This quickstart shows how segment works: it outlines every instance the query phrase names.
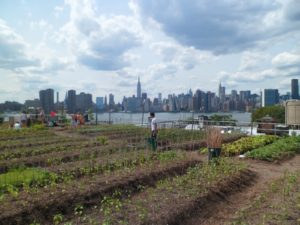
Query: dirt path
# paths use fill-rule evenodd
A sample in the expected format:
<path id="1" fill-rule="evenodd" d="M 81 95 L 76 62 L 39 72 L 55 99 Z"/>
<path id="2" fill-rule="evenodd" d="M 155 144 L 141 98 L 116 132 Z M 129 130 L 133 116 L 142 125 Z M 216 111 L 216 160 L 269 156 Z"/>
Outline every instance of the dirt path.
<path id="1" fill-rule="evenodd" d="M 245 208 L 261 193 L 266 190 L 268 186 L 267 184 L 283 176 L 285 171 L 293 171 L 300 170 L 300 155 L 298 155 L 293 158 L 280 164 L 269 163 L 260 161 L 245 160 L 249 166 L 250 170 L 256 172 L 257 174 L 256 182 L 251 186 L 242 191 L 230 196 L 225 199 L 212 203 L 205 211 L 199 211 L 195 212 L 194 216 L 183 223 L 185 225 L 195 225 L 199 224 L 212 225 L 231 224 L 231 221 L 236 217 L 236 212 L 243 208 Z"/>

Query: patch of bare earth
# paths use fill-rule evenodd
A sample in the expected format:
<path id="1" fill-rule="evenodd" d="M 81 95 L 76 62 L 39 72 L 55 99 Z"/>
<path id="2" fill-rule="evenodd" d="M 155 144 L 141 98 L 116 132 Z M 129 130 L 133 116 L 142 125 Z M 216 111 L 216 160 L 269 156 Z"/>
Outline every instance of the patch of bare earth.
<path id="1" fill-rule="evenodd" d="M 300 155 L 296 155 L 295 157 L 289 160 L 279 163 L 270 163 L 261 161 L 251 160 L 244 160 L 249 165 L 249 169 L 257 174 L 255 182 L 251 183 L 253 184 L 227 196 L 221 196 L 213 201 L 210 202 L 205 209 L 201 207 L 193 212 L 190 218 L 183 221 L 179 224 L 189 225 L 193 225 L 202 224 L 212 225 L 231 224 L 233 220 L 237 217 L 237 213 L 240 209 L 247 208 L 261 193 L 265 192 L 269 188 L 269 184 L 277 180 L 283 176 L 285 172 L 294 172 L 300 169 Z M 253 224 L 262 224 L 260 222 Z"/>

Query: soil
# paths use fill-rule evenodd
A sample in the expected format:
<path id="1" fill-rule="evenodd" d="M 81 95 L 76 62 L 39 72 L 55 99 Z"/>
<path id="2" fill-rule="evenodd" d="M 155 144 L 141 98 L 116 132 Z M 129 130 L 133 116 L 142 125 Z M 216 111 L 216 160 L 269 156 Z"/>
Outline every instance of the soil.
<path id="1" fill-rule="evenodd" d="M 108 175 L 102 175 L 80 179 L 77 181 L 71 182 L 66 185 L 60 185 L 52 190 L 50 186 L 48 191 L 46 188 L 43 192 L 33 193 L 29 193 L 23 192 L 19 194 L 17 202 L 13 199 L 5 199 L 0 206 L 0 224 L 7 225 L 14 224 L 29 224 L 35 219 L 42 224 L 52 220 L 53 215 L 60 213 L 64 214 L 66 218 L 73 214 L 75 206 L 78 204 L 84 205 L 85 208 L 93 205 L 99 202 L 100 197 L 114 193 L 117 190 L 125 190 L 133 193 L 139 191 L 139 186 L 154 186 L 158 180 L 182 174 L 191 166 L 200 162 L 196 160 L 181 161 L 179 162 L 173 162 L 169 165 L 153 165 L 153 168 L 137 168 L 134 174 L 129 174 L 124 171 L 124 174 Z"/>
<path id="2" fill-rule="evenodd" d="M 283 176 L 286 171 L 294 172 L 295 171 L 300 170 L 300 155 L 296 155 L 294 158 L 285 161 L 281 163 L 270 163 L 261 161 L 253 160 L 244 160 L 249 165 L 249 169 L 257 174 L 255 182 L 239 191 L 230 195 L 224 197 L 210 202 L 206 209 L 200 209 L 194 212 L 192 217 L 180 222 L 180 224 L 187 225 L 198 225 L 196 224 L 215 225 L 230 224 L 236 217 L 236 212 L 243 208 L 246 208 L 255 199 L 269 187 L 267 185 Z"/>

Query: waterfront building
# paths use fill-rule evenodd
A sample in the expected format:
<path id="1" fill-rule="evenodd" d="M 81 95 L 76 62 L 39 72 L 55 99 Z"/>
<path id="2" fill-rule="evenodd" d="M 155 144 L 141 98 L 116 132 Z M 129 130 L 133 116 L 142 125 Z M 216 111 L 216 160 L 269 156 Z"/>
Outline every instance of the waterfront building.
<path id="1" fill-rule="evenodd" d="M 104 110 L 104 97 L 96 97 L 96 105 L 97 109 L 102 110 Z"/>
<path id="2" fill-rule="evenodd" d="M 142 94 L 140 93 L 142 93 L 141 88 L 140 78 L 138 76 L 137 90 L 137 97 L 138 99 L 142 98 Z"/>
<path id="3" fill-rule="evenodd" d="M 41 104 L 39 99 L 35 99 L 33 100 L 26 100 L 24 104 L 27 109 L 29 108 L 33 108 L 37 109 L 35 108 L 41 107 Z"/>
<path id="4" fill-rule="evenodd" d="M 240 100 L 243 101 L 248 101 L 250 99 L 251 95 L 251 91 L 249 90 L 245 90 L 247 91 L 240 91 Z"/>
<path id="5" fill-rule="evenodd" d="M 142 100 L 146 100 L 147 98 L 147 93 L 142 93 Z"/>
<path id="6" fill-rule="evenodd" d="M 66 101 L 67 112 L 71 114 L 76 113 L 76 91 L 74 90 L 70 90 L 67 92 Z"/>
<path id="7" fill-rule="evenodd" d="M 45 90 L 41 90 L 39 93 L 39 97 L 41 106 L 45 113 L 48 114 L 52 111 L 54 110 L 54 90 L 52 89 L 47 89 Z"/>
<path id="8" fill-rule="evenodd" d="M 224 102 L 226 97 L 225 86 L 224 87 L 220 84 L 222 83 L 220 81 L 219 88 L 219 98 L 222 104 L 222 102 Z"/>
<path id="9" fill-rule="evenodd" d="M 140 111 L 140 105 L 141 107 L 140 101 L 141 99 L 136 98 L 134 94 L 132 97 L 128 97 L 127 100 L 127 107 L 126 107 L 129 112 L 136 112 Z"/>
<path id="10" fill-rule="evenodd" d="M 109 103 L 110 109 L 112 106 L 113 108 L 115 104 L 114 97 L 114 96 L 111 92 L 109 95 Z"/>
<path id="11" fill-rule="evenodd" d="M 162 93 L 158 93 L 158 98 L 160 105 L 162 102 Z"/>
<path id="12" fill-rule="evenodd" d="M 262 107 L 274 105 L 279 103 L 279 96 L 278 89 L 264 89 L 262 93 Z"/>
<path id="13" fill-rule="evenodd" d="M 299 99 L 299 88 L 298 79 L 292 79 L 291 82 L 291 99 Z"/>
<path id="14" fill-rule="evenodd" d="M 76 111 L 79 112 L 84 113 L 93 107 L 92 96 L 91 94 L 82 92 L 78 95 L 76 95 Z"/>

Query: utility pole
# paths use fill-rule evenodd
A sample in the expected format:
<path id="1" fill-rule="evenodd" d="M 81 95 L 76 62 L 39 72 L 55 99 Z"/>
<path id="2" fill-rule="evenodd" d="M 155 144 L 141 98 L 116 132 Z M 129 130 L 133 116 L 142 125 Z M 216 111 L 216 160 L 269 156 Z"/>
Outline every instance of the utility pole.
<path id="1" fill-rule="evenodd" d="M 143 127 L 144 116 L 144 112 L 145 98 L 142 102 L 142 117 L 141 126 Z"/>
<path id="2" fill-rule="evenodd" d="M 98 112 L 97 114 L 98 109 L 97 111 L 98 108 L 97 103 L 95 107 L 97 108 L 95 108 L 96 120 L 96 126 L 98 123 Z"/>

